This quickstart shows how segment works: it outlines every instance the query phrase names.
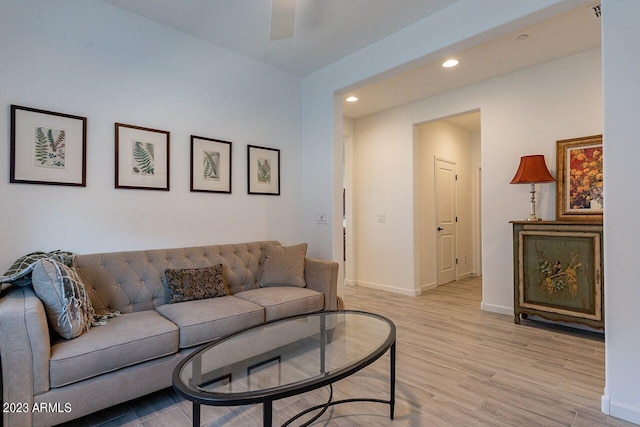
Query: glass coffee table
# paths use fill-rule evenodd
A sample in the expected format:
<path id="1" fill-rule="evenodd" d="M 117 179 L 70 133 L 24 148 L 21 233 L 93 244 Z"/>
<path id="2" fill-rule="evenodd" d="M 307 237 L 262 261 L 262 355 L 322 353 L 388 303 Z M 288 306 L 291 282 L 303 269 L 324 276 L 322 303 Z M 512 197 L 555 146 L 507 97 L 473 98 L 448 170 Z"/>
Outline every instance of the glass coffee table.
<path id="1" fill-rule="evenodd" d="M 178 393 L 193 402 L 193 426 L 200 425 L 200 405 L 232 406 L 263 403 L 263 426 L 272 426 L 273 401 L 328 386 L 330 390 L 330 397 L 326 403 L 309 408 L 285 422 L 283 427 L 314 411 L 319 412 L 302 425 L 310 424 L 321 416 L 332 405 L 353 402 L 375 402 L 389 404 L 391 420 L 394 416 L 395 394 L 395 352 L 396 332 L 395 325 L 387 318 L 372 313 L 345 310 L 311 313 L 268 322 L 224 337 L 204 346 L 187 357 L 175 368 L 173 375 L 173 384 Z M 357 398 L 334 401 L 332 384 L 370 365 L 390 349 L 390 400 Z"/>

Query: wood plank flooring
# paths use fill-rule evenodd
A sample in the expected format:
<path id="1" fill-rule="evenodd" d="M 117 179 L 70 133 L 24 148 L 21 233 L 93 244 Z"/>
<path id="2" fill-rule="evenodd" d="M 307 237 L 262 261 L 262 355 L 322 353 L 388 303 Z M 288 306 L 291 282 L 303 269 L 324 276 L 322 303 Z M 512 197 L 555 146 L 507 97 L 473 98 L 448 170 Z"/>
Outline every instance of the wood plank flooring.
<path id="1" fill-rule="evenodd" d="M 416 298 L 363 288 L 347 287 L 344 296 L 346 308 L 376 312 L 390 318 L 397 325 L 397 353 L 396 416 L 394 421 L 388 419 L 388 406 L 374 403 L 352 403 L 333 407 L 312 425 L 319 426 L 628 426 L 635 425 L 601 414 L 600 401 L 604 386 L 604 341 L 602 335 L 529 321 L 514 325 L 513 317 L 480 311 L 481 278 L 470 278 L 439 287 Z M 170 388 L 86 417 L 69 424 L 80 426 L 163 426 L 174 427 L 191 425 L 191 404 L 178 396 Z M 355 375 L 334 384 L 334 399 L 358 397 L 388 398 L 389 359 L 387 354 Z M 208 426 L 261 426 L 263 409 L 257 405 L 227 408 L 202 407 L 202 424 Z M 274 425 L 278 425 L 302 410 L 326 400 L 329 390 L 323 389 L 274 402 Z"/>

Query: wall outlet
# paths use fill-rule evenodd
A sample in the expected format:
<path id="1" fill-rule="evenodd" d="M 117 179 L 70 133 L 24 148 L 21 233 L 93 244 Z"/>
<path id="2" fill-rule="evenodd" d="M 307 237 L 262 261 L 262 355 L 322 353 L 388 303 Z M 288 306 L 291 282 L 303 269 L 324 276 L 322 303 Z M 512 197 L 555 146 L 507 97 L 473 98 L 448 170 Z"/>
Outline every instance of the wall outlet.
<path id="1" fill-rule="evenodd" d="M 316 223 L 319 224 L 328 224 L 328 213 L 324 212 L 318 212 L 316 215 Z"/>
<path id="2" fill-rule="evenodd" d="M 386 221 L 386 217 L 384 213 L 379 213 L 377 216 L 377 222 L 380 223 L 385 223 Z"/>

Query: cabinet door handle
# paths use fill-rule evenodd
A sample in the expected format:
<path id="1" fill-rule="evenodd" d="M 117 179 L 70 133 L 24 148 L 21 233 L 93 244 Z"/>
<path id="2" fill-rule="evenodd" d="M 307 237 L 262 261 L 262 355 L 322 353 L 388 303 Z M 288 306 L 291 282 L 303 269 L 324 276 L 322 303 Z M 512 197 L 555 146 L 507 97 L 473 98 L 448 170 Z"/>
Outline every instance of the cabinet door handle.
<path id="1" fill-rule="evenodd" d="M 445 229 L 442 227 L 438 226 L 437 229 L 437 231 L 442 231 Z"/>

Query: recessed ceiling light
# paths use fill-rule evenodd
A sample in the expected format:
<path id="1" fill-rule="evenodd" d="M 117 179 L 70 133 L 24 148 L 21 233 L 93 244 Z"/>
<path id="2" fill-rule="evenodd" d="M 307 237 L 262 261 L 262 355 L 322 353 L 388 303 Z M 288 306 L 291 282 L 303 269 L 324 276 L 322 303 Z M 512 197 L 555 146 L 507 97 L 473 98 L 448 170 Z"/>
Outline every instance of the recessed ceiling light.
<path id="1" fill-rule="evenodd" d="M 345 97 L 345 101 L 351 103 L 358 101 L 359 98 L 355 96 L 350 96 L 346 98 Z"/>
<path id="2" fill-rule="evenodd" d="M 459 60 L 455 59 L 448 59 L 450 60 L 446 60 L 442 65 L 443 67 L 448 68 L 454 67 L 458 65 L 459 64 Z"/>

